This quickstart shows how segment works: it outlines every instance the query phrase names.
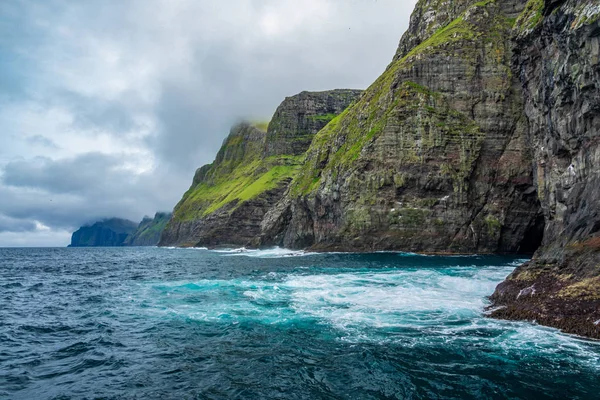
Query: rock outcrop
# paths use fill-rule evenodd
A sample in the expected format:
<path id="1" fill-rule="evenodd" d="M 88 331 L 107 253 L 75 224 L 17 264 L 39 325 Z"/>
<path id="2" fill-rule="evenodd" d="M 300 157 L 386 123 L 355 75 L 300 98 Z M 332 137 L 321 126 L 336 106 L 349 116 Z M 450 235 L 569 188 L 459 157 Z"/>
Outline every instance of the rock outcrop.
<path id="1" fill-rule="evenodd" d="M 130 234 L 134 233 L 138 226 L 135 222 L 123 219 L 115 218 L 99 221 L 89 226 L 83 226 L 72 234 L 71 244 L 68 247 L 105 247 L 124 246 L 126 240 Z"/>
<path id="2" fill-rule="evenodd" d="M 266 212 L 280 200 L 302 163 L 303 155 L 315 134 L 359 96 L 362 91 L 352 90 L 335 90 L 323 92 L 303 92 L 287 99 L 279 106 L 265 131 L 259 126 L 244 122 L 233 127 L 213 163 L 202 167 L 196 172 L 192 185 L 175 208 L 174 213 L 163 234 L 160 245 L 195 246 L 256 246 L 260 237 L 263 218 Z"/>
<path id="3" fill-rule="evenodd" d="M 128 236 L 124 243 L 127 246 L 155 246 L 159 243 L 161 235 L 166 225 L 172 216 L 172 213 L 162 212 L 157 212 L 153 218 L 146 216 L 144 217 L 134 232 Z"/>
<path id="4" fill-rule="evenodd" d="M 600 4 L 597 0 L 553 1 L 532 0 L 518 22 L 515 33 L 516 47 L 514 69 L 523 87 L 525 111 L 528 118 L 531 143 L 535 158 L 534 176 L 546 223 L 543 244 L 531 262 L 520 267 L 498 287 L 492 298 L 496 308 L 492 315 L 499 318 L 535 320 L 540 323 L 557 327 L 569 332 L 600 339 L 600 21 Z"/>

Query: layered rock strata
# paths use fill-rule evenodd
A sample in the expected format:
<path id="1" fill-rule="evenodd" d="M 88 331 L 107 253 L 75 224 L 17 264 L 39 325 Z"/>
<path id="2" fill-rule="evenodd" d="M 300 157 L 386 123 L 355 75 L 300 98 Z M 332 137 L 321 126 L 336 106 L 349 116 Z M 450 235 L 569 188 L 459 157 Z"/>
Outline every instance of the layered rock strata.
<path id="1" fill-rule="evenodd" d="M 527 142 L 527 121 L 524 114 L 521 86 L 511 70 L 512 47 L 510 39 L 515 18 L 522 9 L 516 1 L 420 1 L 393 62 L 359 100 L 317 134 L 306 154 L 306 160 L 282 202 L 268 213 L 263 224 L 262 245 L 275 244 L 293 248 L 354 251 L 389 250 L 466 253 L 473 252 L 526 252 L 535 250 L 541 239 L 543 223 L 531 169 L 533 154 Z"/>
<path id="2" fill-rule="evenodd" d="M 514 69 L 523 87 L 525 111 L 528 118 L 534 160 L 534 177 L 546 224 L 542 246 L 531 261 L 520 267 L 499 286 L 492 297 L 495 308 L 492 315 L 499 318 L 534 320 L 542 324 L 558 327 L 569 332 L 600 339 L 600 21 L 600 2 L 591 0 L 565 1 L 530 1 L 515 32 L 516 48 L 514 60 Z"/>
<path id="3" fill-rule="evenodd" d="M 590 337 L 600 338 L 600 88 L 600 5 L 597 0 L 420 0 L 390 66 L 362 95 L 336 96 L 333 100 L 304 93 L 281 105 L 266 132 L 245 123 L 234 128 L 213 164 L 201 168 L 178 206 L 161 243 L 180 245 L 247 245 L 351 251 L 396 250 L 435 253 L 531 253 L 537 250 L 532 261 L 520 267 L 499 286 L 493 296 L 493 317 L 531 320 Z M 314 104 L 334 104 L 332 110 L 305 111 Z"/>

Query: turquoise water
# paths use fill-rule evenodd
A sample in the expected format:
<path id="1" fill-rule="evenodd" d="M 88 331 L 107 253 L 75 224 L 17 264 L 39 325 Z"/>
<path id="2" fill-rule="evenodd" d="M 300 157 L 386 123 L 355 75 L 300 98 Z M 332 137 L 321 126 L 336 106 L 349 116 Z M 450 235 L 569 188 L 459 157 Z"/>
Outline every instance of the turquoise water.
<path id="1" fill-rule="evenodd" d="M 431 257 L 397 253 L 355 254 L 314 254 L 276 249 L 263 251 L 141 248 L 99 249 L 0 249 L 0 398 L 21 399 L 116 398 L 150 398 L 247 399 L 268 398 L 315 399 L 462 398 L 598 398 L 600 391 L 600 344 L 529 323 L 498 321 L 485 318 L 484 309 L 496 285 L 524 260 L 500 257 Z"/>

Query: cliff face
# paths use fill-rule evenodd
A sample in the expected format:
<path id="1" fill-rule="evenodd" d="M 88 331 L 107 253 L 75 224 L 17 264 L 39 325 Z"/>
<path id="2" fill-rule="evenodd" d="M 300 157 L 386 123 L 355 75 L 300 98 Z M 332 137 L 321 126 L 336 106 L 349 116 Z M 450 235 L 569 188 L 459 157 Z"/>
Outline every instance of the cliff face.
<path id="1" fill-rule="evenodd" d="M 278 108 L 266 131 L 247 123 L 242 123 L 234 127 L 219 152 L 214 162 L 201 168 L 197 171 L 192 185 L 175 208 L 173 217 L 163 233 L 160 245 L 197 246 L 234 246 L 257 245 L 261 230 L 261 223 L 266 212 L 279 201 L 299 168 L 303 157 L 315 134 L 362 93 L 354 90 L 335 90 L 324 92 L 312 93 L 306 92 L 287 98 Z"/>
<path id="2" fill-rule="evenodd" d="M 131 221 L 117 218 L 113 218 L 97 222 L 90 226 L 84 226 L 72 234 L 71 244 L 68 247 L 103 247 L 124 246 L 128 236 L 136 230 L 137 224 Z"/>
<path id="3" fill-rule="evenodd" d="M 498 308 L 492 315 L 500 318 L 536 320 L 540 323 L 559 327 L 569 332 L 600 338 L 600 22 L 600 3 L 596 0 L 547 1 L 529 1 L 527 12 L 521 17 L 519 30 L 515 32 L 517 43 L 514 65 L 522 84 L 535 159 L 534 169 L 537 191 L 546 222 L 543 245 L 532 261 L 520 267 L 498 287 L 492 298 Z"/>
<path id="4" fill-rule="evenodd" d="M 124 244 L 128 246 L 156 246 L 159 242 L 162 233 L 166 225 L 172 216 L 172 213 L 157 212 L 153 218 L 148 217 L 144 217 L 135 231 L 125 240 Z"/>
<path id="5" fill-rule="evenodd" d="M 393 62 L 359 100 L 317 134 L 307 153 L 305 162 L 284 199 L 265 218 L 262 243 L 325 250 L 393 250 L 439 252 L 525 252 L 535 250 L 541 239 L 543 223 L 531 169 L 533 155 L 527 144 L 527 123 L 523 110 L 521 86 L 511 70 L 512 47 L 510 42 L 512 26 L 523 5 L 518 1 L 420 1 Z"/>

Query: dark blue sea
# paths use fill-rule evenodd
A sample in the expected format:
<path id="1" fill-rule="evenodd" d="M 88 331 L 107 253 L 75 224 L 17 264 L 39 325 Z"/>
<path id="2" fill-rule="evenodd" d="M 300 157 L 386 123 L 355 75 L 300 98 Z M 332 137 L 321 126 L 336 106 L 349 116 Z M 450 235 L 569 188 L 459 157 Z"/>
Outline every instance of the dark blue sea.
<path id="1" fill-rule="evenodd" d="M 433 257 L 394 253 L 358 254 L 311 254 L 277 249 L 260 251 L 147 248 L 53 249 L 0 249 L 0 398 L 13 399 L 538 399 L 600 399 L 600 344 L 529 323 L 498 321 L 486 318 L 483 312 L 494 289 L 523 259 L 496 257 Z"/>

